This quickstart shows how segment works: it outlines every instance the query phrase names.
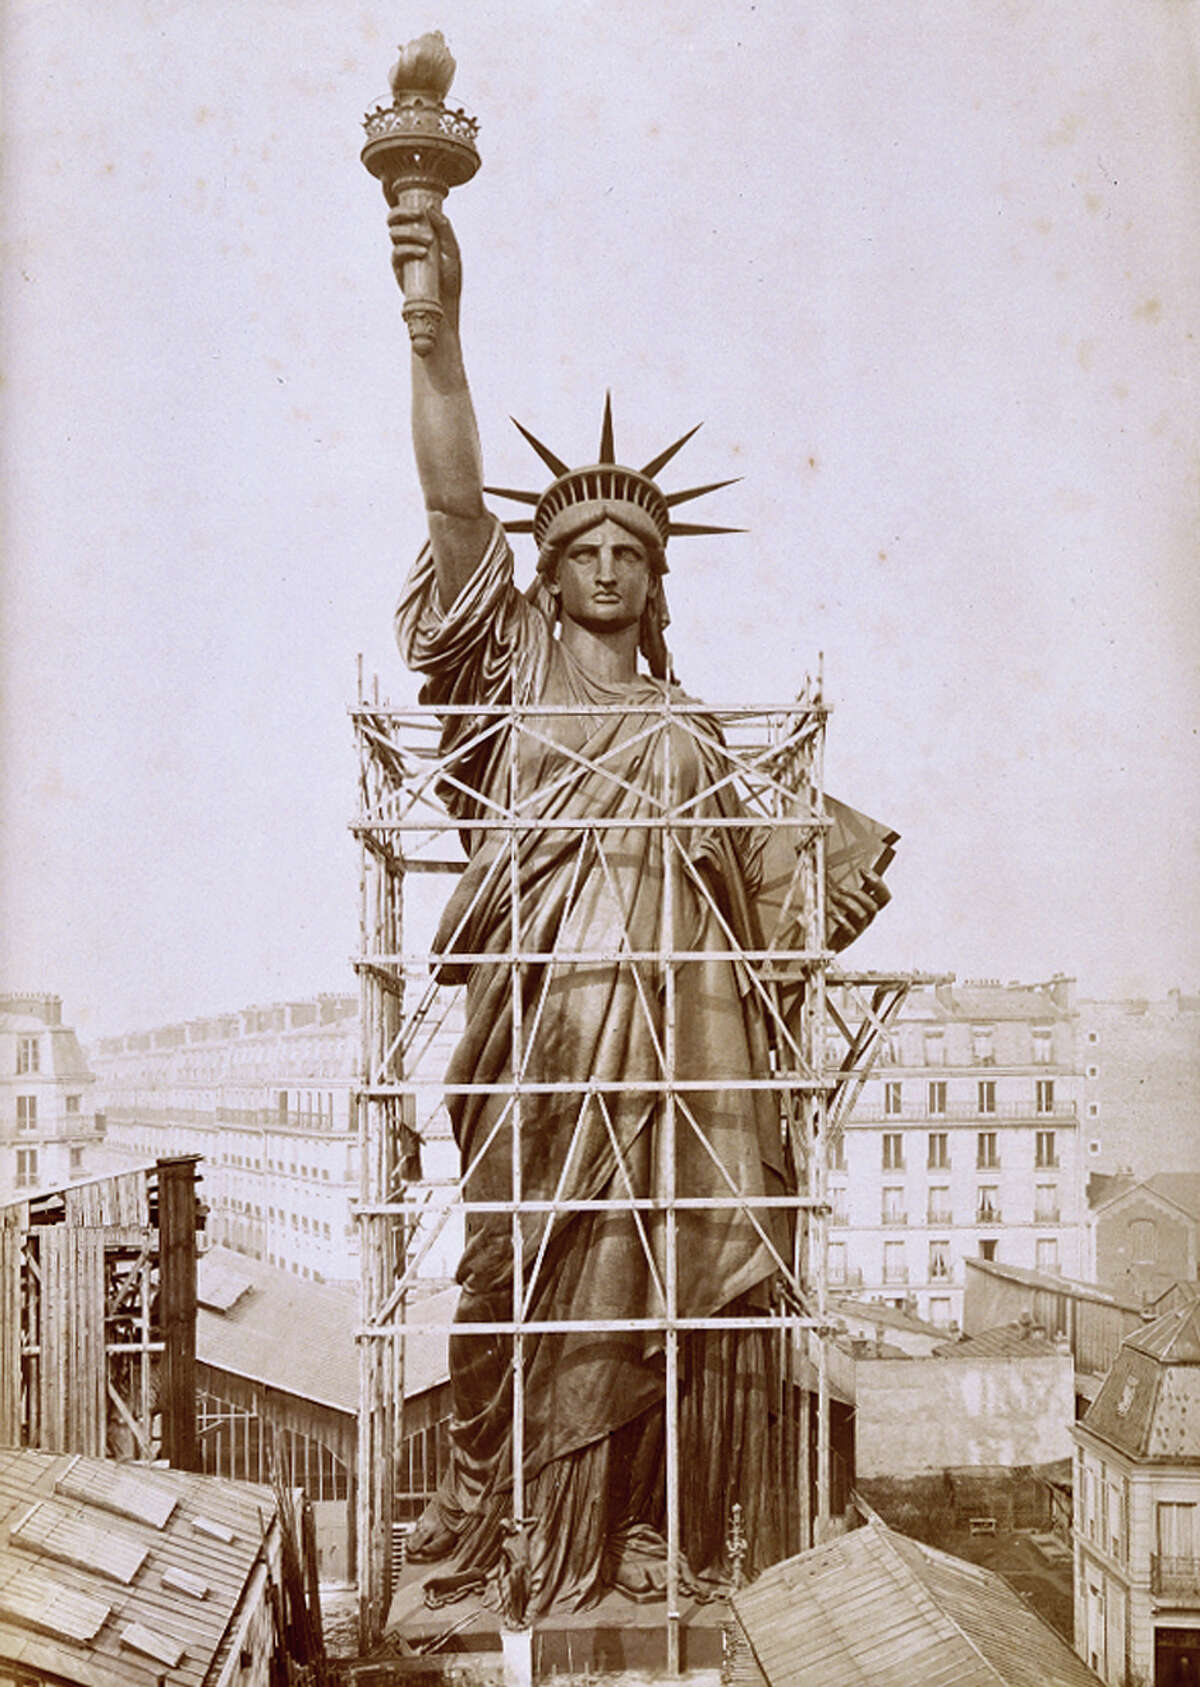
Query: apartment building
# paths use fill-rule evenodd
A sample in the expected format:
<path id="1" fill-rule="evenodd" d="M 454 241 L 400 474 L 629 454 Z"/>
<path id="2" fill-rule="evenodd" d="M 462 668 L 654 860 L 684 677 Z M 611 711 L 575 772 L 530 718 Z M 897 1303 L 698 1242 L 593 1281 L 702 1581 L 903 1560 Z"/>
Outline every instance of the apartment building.
<path id="1" fill-rule="evenodd" d="M 102 1134 L 93 1100 L 94 1080 L 73 1029 L 63 1024 L 61 998 L 49 993 L 0 994 L 0 1201 L 39 1187 L 62 1185 L 96 1171 L 97 1150 Z"/>
<path id="2" fill-rule="evenodd" d="M 913 991 L 832 1153 L 829 1286 L 906 1308 L 941 1326 L 961 1323 L 966 1258 L 979 1257 L 1052 1274 L 1080 1275 L 1084 1224 L 1083 1176 L 1079 1140 L 1080 1077 L 1076 1061 L 1074 981 L 1060 976 L 1044 984 L 946 983 Z"/>
<path id="3" fill-rule="evenodd" d="M 167 1152 L 202 1156 L 203 1198 L 208 1206 L 207 1240 L 315 1282 L 358 1283 L 359 1255 L 354 1205 L 360 1192 L 356 1094 L 362 1055 L 360 1006 L 358 994 L 323 994 L 312 999 L 260 1006 L 104 1039 L 91 1052 L 106 1121 L 106 1152 L 143 1158 Z M 457 1162 L 437 1085 L 461 1023 L 461 1006 L 456 995 L 437 1001 L 403 1058 L 406 1071 L 426 1073 L 430 1082 L 402 1108 L 422 1132 L 421 1169 L 426 1180 L 448 1179 Z M 429 1253 L 425 1274 L 434 1278 L 451 1273 L 461 1247 L 461 1228 L 448 1227 Z"/>
<path id="4" fill-rule="evenodd" d="M 104 1106 L 107 1150 L 141 1158 L 167 1152 L 202 1156 L 203 1199 L 209 1209 L 206 1239 L 314 1281 L 353 1282 L 358 1276 L 357 1234 L 351 1206 L 359 1191 L 357 1125 L 353 1098 L 360 1051 L 358 996 L 329 994 L 309 1000 L 261 1006 L 105 1039 L 96 1044 L 91 1056 Z"/>

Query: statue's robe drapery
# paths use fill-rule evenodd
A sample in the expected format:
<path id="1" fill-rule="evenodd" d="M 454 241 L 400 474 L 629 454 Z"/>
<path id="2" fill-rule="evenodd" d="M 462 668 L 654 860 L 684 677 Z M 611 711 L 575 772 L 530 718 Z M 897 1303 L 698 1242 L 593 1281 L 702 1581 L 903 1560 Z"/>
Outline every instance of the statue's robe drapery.
<path id="1" fill-rule="evenodd" d="M 678 1093 L 671 1165 L 662 1090 L 588 1091 L 589 1084 L 658 1082 L 666 1077 L 665 968 L 659 961 L 524 962 L 514 1004 L 512 856 L 508 832 L 474 824 L 489 813 L 573 824 L 517 830 L 518 951 L 564 954 L 761 948 L 753 903 L 765 834 L 704 823 L 738 814 L 716 724 L 698 713 L 667 721 L 664 683 L 645 677 L 617 686 L 597 681 L 562 647 L 545 615 L 513 586 L 511 552 L 498 527 L 483 563 L 448 611 L 441 607 L 428 548 L 415 565 L 396 617 L 403 656 L 426 676 L 422 701 L 479 708 L 444 718 L 442 752 L 452 755 L 442 793 L 461 827 L 469 858 L 435 940 L 442 977 L 467 983 L 466 1030 L 447 1072 L 447 1084 L 511 1085 L 517 1049 L 523 1082 L 569 1084 L 565 1092 L 520 1096 L 522 1197 L 574 1201 L 674 1194 L 693 1197 L 781 1194 L 794 1183 L 785 1165 L 777 1094 L 734 1087 L 771 1070 L 766 1014 L 742 963 L 732 959 L 686 960 L 674 967 L 673 1076 L 679 1080 L 721 1079 L 729 1088 Z M 525 1336 L 525 1508 L 532 1520 L 531 1611 L 589 1604 L 614 1583 L 635 1591 L 656 1579 L 644 1563 L 662 1523 L 664 1357 L 661 1333 L 606 1331 Z M 684 1552 L 696 1573 L 719 1564 L 732 1500 L 741 1501 L 757 1558 L 768 1563 L 779 1548 L 776 1339 L 763 1332 L 692 1332 L 681 1341 L 681 1508 Z M 411 1555 L 487 1570 L 496 1566 L 511 1505 L 511 1343 L 505 1336 L 451 1337 L 451 1468 L 411 1543 Z M 604 1321 L 662 1316 L 666 1253 L 663 1215 L 622 1211 L 523 1216 L 525 1279 L 535 1278 L 526 1318 Z M 677 1213 L 677 1309 L 684 1318 L 766 1308 L 779 1256 L 789 1257 L 791 1222 L 778 1211 L 687 1210 Z M 513 1101 L 506 1093 L 451 1094 L 447 1101 L 472 1200 L 511 1200 Z M 460 1269 L 459 1322 L 498 1321 L 512 1317 L 512 1234 L 508 1215 L 472 1215 Z M 646 820 L 700 795 L 673 843 Z M 604 707 L 605 714 L 515 714 L 533 705 Z M 456 961 L 471 954 L 496 954 L 496 965 Z"/>

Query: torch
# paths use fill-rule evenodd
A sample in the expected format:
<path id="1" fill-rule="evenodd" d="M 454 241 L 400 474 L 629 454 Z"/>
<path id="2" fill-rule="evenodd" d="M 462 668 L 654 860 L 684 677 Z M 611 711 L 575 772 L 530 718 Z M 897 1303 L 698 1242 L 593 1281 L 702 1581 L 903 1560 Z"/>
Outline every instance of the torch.
<path id="1" fill-rule="evenodd" d="M 440 32 L 429 32 L 400 49 L 399 58 L 388 75 L 393 95 L 391 106 L 379 105 L 363 118 L 367 139 L 361 154 L 363 165 L 381 181 L 388 205 L 420 214 L 440 205 L 451 187 L 467 183 L 479 168 L 480 159 L 476 144 L 478 122 L 464 111 L 446 107 L 445 100 L 457 66 Z M 436 253 L 405 262 L 401 279 L 405 302 L 403 312 L 414 351 L 423 358 L 435 347 L 442 314 Z"/>

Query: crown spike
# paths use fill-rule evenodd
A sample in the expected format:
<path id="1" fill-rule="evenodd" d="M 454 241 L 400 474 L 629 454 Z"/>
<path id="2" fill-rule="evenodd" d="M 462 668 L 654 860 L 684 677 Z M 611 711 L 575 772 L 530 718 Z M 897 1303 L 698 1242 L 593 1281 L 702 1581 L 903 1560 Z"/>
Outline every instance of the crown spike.
<path id="1" fill-rule="evenodd" d="M 540 500 L 541 494 L 531 491 L 507 488 L 487 485 L 482 490 L 489 495 L 503 497 L 530 506 L 536 506 Z"/>
<path id="2" fill-rule="evenodd" d="M 642 468 L 639 472 L 651 480 L 663 468 L 694 435 L 703 424 L 698 422 L 696 425 Z"/>
<path id="3" fill-rule="evenodd" d="M 740 528 L 690 523 L 676 523 L 672 522 L 669 527 L 669 536 L 688 536 L 734 534 L 747 532 L 745 528 Z"/>
<path id="4" fill-rule="evenodd" d="M 606 395 L 598 462 L 602 464 L 616 464 L 611 401 L 611 391 L 607 391 Z"/>
<path id="5" fill-rule="evenodd" d="M 514 425 L 545 464 L 556 476 L 564 476 L 570 472 L 569 467 L 520 423 L 515 417 L 510 417 Z"/>
<path id="6" fill-rule="evenodd" d="M 735 477 L 726 480 L 676 492 L 672 494 L 666 495 L 666 502 L 669 508 L 737 483 L 743 477 Z"/>

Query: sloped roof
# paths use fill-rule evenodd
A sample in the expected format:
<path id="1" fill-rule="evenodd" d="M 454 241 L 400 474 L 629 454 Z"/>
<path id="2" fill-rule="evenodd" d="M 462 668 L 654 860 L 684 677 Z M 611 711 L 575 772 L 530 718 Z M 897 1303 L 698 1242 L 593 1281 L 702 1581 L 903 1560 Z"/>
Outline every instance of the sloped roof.
<path id="1" fill-rule="evenodd" d="M 998 1575 L 898 1535 L 877 1521 L 776 1566 L 732 1597 L 733 1608 L 770 1687 L 955 1687 L 1094 1687 L 1098 1679 Z"/>
<path id="2" fill-rule="evenodd" d="M 1140 1314 L 1141 1303 L 1114 1289 L 1054 1274 L 1041 1273 L 1034 1270 L 980 1257 L 968 1257 L 964 1262 L 969 1271 L 977 1271 L 1035 1289 L 1040 1289 L 1113 1306 Z"/>
<path id="3" fill-rule="evenodd" d="M 1039 1326 L 1016 1321 L 975 1335 L 944 1343 L 933 1350 L 935 1357 L 948 1359 L 1021 1358 L 1054 1356 L 1058 1350 L 1055 1344 Z"/>
<path id="4" fill-rule="evenodd" d="M 197 1358 L 203 1363 L 351 1414 L 357 1414 L 359 1366 L 355 1335 L 359 1320 L 357 1291 L 299 1278 L 284 1270 L 216 1246 L 198 1260 Z M 412 1397 L 448 1379 L 448 1334 L 434 1331 L 405 1340 L 405 1394 Z M 450 1322 L 457 1291 L 445 1291 L 410 1303 L 409 1324 Z"/>
<path id="5" fill-rule="evenodd" d="M 1086 1427 L 1135 1459 L 1175 1461 L 1200 1458 L 1200 1300 L 1171 1311 L 1125 1339 L 1097 1395 L 1082 1420 Z"/>
<path id="6" fill-rule="evenodd" d="M 0 1656 L 38 1677 L 60 1678 L 89 1687 L 152 1687 L 168 1673 L 174 1687 L 199 1687 L 212 1679 L 276 1506 L 269 1488 L 177 1471 L 26 1450 L 0 1449 Z M 198 1525 L 198 1519 L 224 1534 L 220 1539 Z"/>
<path id="7" fill-rule="evenodd" d="M 1194 1219 L 1200 1219 L 1200 1174 L 1179 1172 L 1162 1172 L 1141 1180 L 1121 1175 L 1111 1178 L 1106 1187 L 1096 1187 L 1094 1194 L 1089 1193 L 1089 1202 L 1095 1212 L 1104 1210 L 1134 1195 L 1140 1190 L 1145 1190 L 1178 1207 Z"/>

